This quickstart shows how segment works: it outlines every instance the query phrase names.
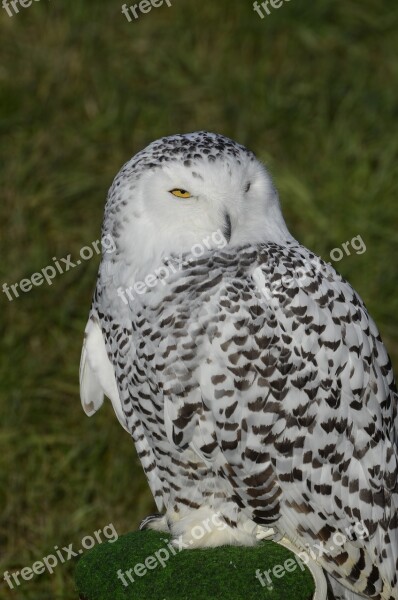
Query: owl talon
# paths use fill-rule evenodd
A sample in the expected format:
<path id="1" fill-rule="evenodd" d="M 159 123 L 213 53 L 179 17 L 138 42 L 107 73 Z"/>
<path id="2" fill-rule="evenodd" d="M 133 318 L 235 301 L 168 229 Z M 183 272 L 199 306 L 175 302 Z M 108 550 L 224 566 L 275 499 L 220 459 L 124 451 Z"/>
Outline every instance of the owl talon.
<path id="1" fill-rule="evenodd" d="M 142 520 L 139 527 L 139 530 L 148 530 L 162 531 L 169 532 L 169 529 L 166 518 L 165 516 L 158 513 L 153 513 L 155 514 L 149 515 Z"/>
<path id="2" fill-rule="evenodd" d="M 283 534 L 276 529 L 271 527 L 266 527 L 260 526 L 257 528 L 256 535 L 256 539 L 259 540 L 271 540 L 275 542 L 279 542 L 284 536 Z"/>

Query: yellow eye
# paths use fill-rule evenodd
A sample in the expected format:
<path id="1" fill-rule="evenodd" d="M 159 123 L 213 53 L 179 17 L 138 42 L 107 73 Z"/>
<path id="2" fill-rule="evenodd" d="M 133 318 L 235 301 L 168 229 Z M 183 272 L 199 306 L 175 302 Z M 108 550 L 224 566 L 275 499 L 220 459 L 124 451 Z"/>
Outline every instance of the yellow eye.
<path id="1" fill-rule="evenodd" d="M 170 190 L 170 193 L 179 198 L 190 198 L 191 196 L 191 195 L 188 191 L 181 189 L 175 188 L 177 189 L 174 189 Z"/>

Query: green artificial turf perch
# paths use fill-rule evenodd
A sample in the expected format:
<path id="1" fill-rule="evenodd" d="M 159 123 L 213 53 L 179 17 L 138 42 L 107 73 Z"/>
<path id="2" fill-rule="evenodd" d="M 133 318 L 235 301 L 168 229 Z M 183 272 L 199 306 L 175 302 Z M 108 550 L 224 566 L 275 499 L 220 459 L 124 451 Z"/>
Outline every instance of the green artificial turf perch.
<path id="1" fill-rule="evenodd" d="M 181 550 L 168 547 L 171 538 L 167 534 L 151 531 L 140 531 L 121 536 L 116 542 L 100 544 L 84 555 L 77 564 L 75 575 L 77 590 L 76 598 L 83 600 L 126 600 L 130 599 L 151 600 L 251 600 L 311 600 L 315 587 L 311 574 L 295 555 L 285 548 L 270 541 L 265 541 L 254 547 L 227 546 L 203 549 Z M 256 576 L 257 569 L 262 574 L 263 586 Z M 263 574 L 269 570 L 268 578 Z"/>

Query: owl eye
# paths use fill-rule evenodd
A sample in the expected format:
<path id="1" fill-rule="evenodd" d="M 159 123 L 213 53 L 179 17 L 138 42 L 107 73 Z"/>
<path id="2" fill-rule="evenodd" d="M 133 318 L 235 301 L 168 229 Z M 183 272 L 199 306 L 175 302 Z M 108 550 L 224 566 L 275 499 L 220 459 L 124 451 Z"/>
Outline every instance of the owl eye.
<path id="1" fill-rule="evenodd" d="M 191 196 L 190 192 L 187 191 L 183 189 L 175 188 L 177 189 L 174 189 L 170 190 L 170 193 L 179 198 L 190 198 Z"/>

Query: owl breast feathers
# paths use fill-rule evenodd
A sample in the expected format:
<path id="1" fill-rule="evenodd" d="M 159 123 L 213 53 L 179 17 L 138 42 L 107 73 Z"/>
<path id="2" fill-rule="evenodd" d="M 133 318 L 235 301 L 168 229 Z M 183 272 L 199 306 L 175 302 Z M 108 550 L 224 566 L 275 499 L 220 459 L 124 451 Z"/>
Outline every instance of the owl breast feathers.
<path id="1" fill-rule="evenodd" d="M 120 423 L 132 436 L 160 514 L 145 523 L 154 528 L 167 530 L 191 547 L 257 543 L 261 537 L 287 538 L 297 551 L 306 551 L 325 572 L 336 599 L 398 600 L 398 466 L 397 392 L 389 358 L 375 325 L 354 289 L 329 265 L 298 243 L 288 232 L 280 210 L 277 193 L 267 172 L 250 151 L 223 136 L 203 132 L 161 138 L 124 165 L 110 189 L 105 214 L 103 235 L 113 235 L 115 252 L 104 251 L 83 346 L 80 377 L 82 405 L 89 416 L 101 406 L 104 395 L 109 396 Z M 193 528 L 216 515 L 223 527 L 208 527 L 201 539 L 192 539 Z"/>

